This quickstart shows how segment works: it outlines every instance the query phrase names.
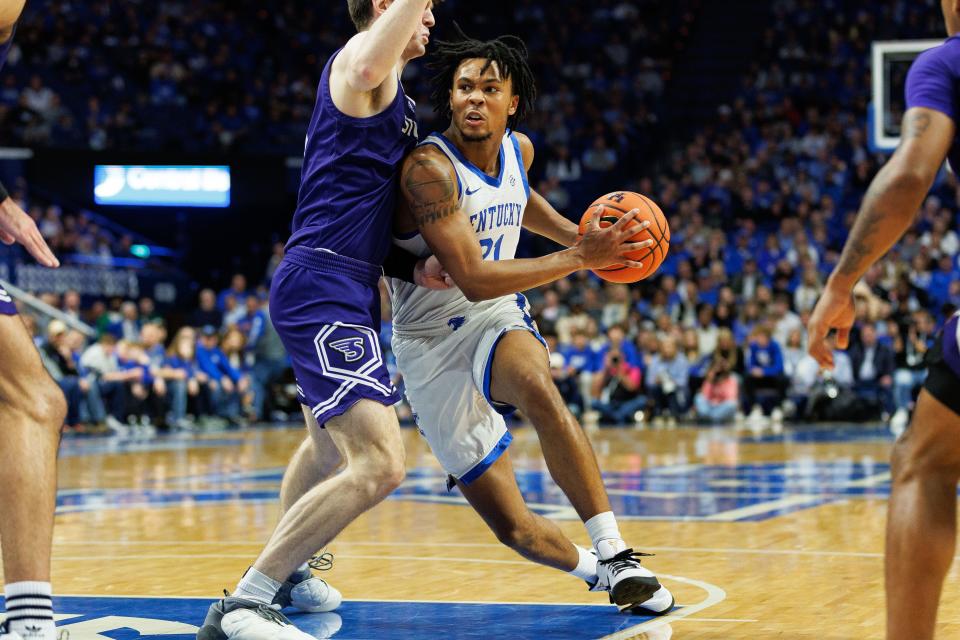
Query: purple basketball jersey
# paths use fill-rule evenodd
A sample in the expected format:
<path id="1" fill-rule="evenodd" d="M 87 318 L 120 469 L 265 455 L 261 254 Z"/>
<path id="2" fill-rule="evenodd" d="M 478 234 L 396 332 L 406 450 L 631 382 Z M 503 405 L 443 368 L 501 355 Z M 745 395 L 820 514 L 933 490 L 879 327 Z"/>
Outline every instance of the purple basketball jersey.
<path id="1" fill-rule="evenodd" d="M 908 73 L 905 92 L 907 109 L 914 107 L 924 107 L 939 111 L 953 119 L 958 128 L 948 155 L 951 166 L 955 171 L 960 171 L 960 36 L 954 36 L 947 39 L 943 44 L 923 52 L 915 60 Z"/>
<path id="2" fill-rule="evenodd" d="M 384 112 L 368 118 L 354 118 L 341 113 L 333 103 L 329 86 L 331 67 L 339 51 L 329 59 L 322 74 L 316 104 L 308 129 L 298 202 L 287 247 L 302 246 L 324 249 L 375 265 L 381 265 L 389 249 L 397 195 L 397 185 L 401 161 L 417 142 L 414 102 L 399 87 L 395 99 Z"/>

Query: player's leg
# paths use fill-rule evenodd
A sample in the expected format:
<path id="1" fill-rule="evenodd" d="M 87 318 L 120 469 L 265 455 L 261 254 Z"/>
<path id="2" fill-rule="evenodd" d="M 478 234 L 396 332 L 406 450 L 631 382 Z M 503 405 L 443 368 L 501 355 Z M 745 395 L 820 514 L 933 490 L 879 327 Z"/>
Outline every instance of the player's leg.
<path id="1" fill-rule="evenodd" d="M 314 416 L 307 408 L 302 406 L 307 425 L 308 435 L 298 448 L 285 471 L 281 487 L 281 516 L 307 492 L 338 470 L 344 461 L 327 430 L 320 428 Z M 283 607 L 292 606 L 302 611 L 313 613 L 331 611 L 337 608 L 343 600 L 340 592 L 312 573 L 312 568 L 324 570 L 332 567 L 332 554 L 322 554 L 302 564 L 285 580 L 273 601 Z"/>
<path id="2" fill-rule="evenodd" d="M 198 636 L 201 640 L 252 635 L 257 637 L 307 640 L 311 637 L 299 631 L 284 618 L 279 621 L 257 607 L 272 602 L 286 578 L 317 550 L 327 545 L 340 531 L 361 514 L 381 501 L 399 485 L 404 476 L 404 449 L 394 408 L 379 402 L 361 399 L 344 413 L 328 420 L 325 425 L 345 462 L 343 471 L 309 490 L 286 511 L 258 559 L 241 580 L 233 596 L 224 599 L 212 607 Z"/>
<path id="3" fill-rule="evenodd" d="M 949 407 L 929 392 L 928 387 L 921 391 L 911 425 L 895 445 L 892 460 L 893 485 L 888 510 L 886 554 L 887 640 L 924 640 L 933 638 L 937 611 L 943 581 L 954 557 L 956 538 L 956 496 L 960 467 L 960 417 L 956 401 Z M 952 387 L 955 396 L 960 379 L 952 377 Z M 931 377 L 946 374 L 931 368 Z"/>
<path id="4" fill-rule="evenodd" d="M 545 348 L 530 331 L 516 330 L 503 334 L 495 346 L 490 383 L 490 394 L 493 400 L 516 407 L 527 416 L 536 429 L 550 474 L 566 495 L 583 521 L 587 521 L 598 514 L 612 511 L 590 441 L 577 421 L 567 408 L 550 375 Z"/>
<path id="5" fill-rule="evenodd" d="M 630 607 L 649 601 L 651 610 L 661 612 L 671 609 L 673 597 L 640 562 L 623 541 L 605 489 L 591 444 L 577 421 L 567 408 L 552 380 L 545 348 L 531 331 L 519 328 L 500 335 L 494 346 L 489 384 L 491 400 L 519 408 L 530 420 L 536 429 L 547 466 L 554 480 L 564 492 L 582 519 L 601 560 L 599 570 L 601 579 L 610 589 L 612 598 L 619 606 Z"/>
<path id="6" fill-rule="evenodd" d="M 465 497 L 501 542 L 529 560 L 568 572 L 574 571 L 581 562 L 581 556 L 586 555 L 584 563 L 587 573 L 578 577 L 591 582 L 596 582 L 596 558 L 586 550 L 581 550 L 568 539 L 554 523 L 530 511 L 524 501 L 518 486 L 508 452 L 504 451 L 501 455 L 480 477 L 468 484 L 457 480 L 457 484 Z"/>
<path id="7" fill-rule="evenodd" d="M 315 486 L 338 470 L 343 463 L 343 459 L 327 429 L 320 428 L 313 414 L 306 407 L 301 406 L 306 422 L 308 434 L 292 457 L 283 477 L 280 494 L 281 512 L 285 513 L 297 500 Z"/>
<path id="8" fill-rule="evenodd" d="M 0 315 L 0 399 L 0 546 L 2 550 L 8 628 L 31 640 L 53 640 L 54 632 L 50 595 L 50 559 L 56 490 L 56 459 L 66 407 L 63 394 L 44 369 L 33 343 L 20 318 L 13 315 Z"/>

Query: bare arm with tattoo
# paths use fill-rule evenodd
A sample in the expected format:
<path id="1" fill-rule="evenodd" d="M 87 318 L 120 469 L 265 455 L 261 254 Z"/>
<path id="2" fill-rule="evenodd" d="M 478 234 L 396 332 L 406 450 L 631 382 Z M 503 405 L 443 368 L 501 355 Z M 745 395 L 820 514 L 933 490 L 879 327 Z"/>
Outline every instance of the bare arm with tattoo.
<path id="1" fill-rule="evenodd" d="M 554 281 L 581 269 L 604 267 L 616 263 L 637 264 L 624 258 L 623 254 L 649 246 L 649 240 L 642 243 L 624 243 L 636 231 L 636 227 L 628 228 L 628 223 L 637 213 L 624 215 L 617 224 L 600 230 L 597 221 L 577 246 L 538 258 L 491 261 L 483 260 L 479 243 L 469 217 L 460 210 L 454 168 L 444 154 L 428 144 L 413 151 L 404 162 L 401 175 L 402 194 L 423 238 L 465 296 L 472 301 L 485 300 L 521 291 Z"/>
<path id="2" fill-rule="evenodd" d="M 852 289 L 861 276 L 898 241 L 912 223 L 925 196 L 943 163 L 955 135 L 954 121 L 942 112 L 917 106 L 908 110 L 904 117 L 901 143 L 891 158 L 878 173 L 869 187 L 841 256 L 809 321 L 809 352 L 824 366 L 833 366 L 833 354 L 823 341 L 831 328 L 838 328 L 837 346 L 846 349 L 855 313 L 852 300 Z"/>

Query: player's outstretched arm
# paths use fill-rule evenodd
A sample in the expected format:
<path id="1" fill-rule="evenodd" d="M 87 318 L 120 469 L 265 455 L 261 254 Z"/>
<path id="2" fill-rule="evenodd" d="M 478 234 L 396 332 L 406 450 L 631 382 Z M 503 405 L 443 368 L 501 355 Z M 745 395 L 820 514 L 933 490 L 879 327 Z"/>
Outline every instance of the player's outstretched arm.
<path id="1" fill-rule="evenodd" d="M 346 45 L 336 61 L 336 65 L 344 71 L 346 83 L 356 92 L 363 93 L 372 91 L 381 85 L 387 78 L 396 73 L 397 65 L 407 45 L 419 26 L 428 7 L 434 3 L 430 0 L 395 0 L 369 29 L 353 37 Z"/>
<path id="2" fill-rule="evenodd" d="M 922 107 L 915 107 L 908 110 L 903 119 L 902 140 L 894 154 L 871 182 L 838 263 L 833 271 L 808 323 L 809 340 L 808 350 L 822 366 L 833 367 L 833 354 L 824 341 L 831 328 L 838 329 L 837 346 L 846 349 L 855 314 L 852 296 L 853 287 L 866 270 L 892 247 L 909 227 L 944 161 L 955 134 L 954 121 L 942 112 Z"/>
<path id="3" fill-rule="evenodd" d="M 580 243 L 573 247 L 540 258 L 484 261 L 470 218 L 459 209 L 456 178 L 452 164 L 440 151 L 430 145 L 415 149 L 404 161 L 401 176 L 401 190 L 422 236 L 453 280 L 469 300 L 476 301 L 495 298 L 549 283 L 584 268 L 600 268 L 618 263 L 639 266 L 623 254 L 649 247 L 652 242 L 631 243 L 625 241 L 636 232 L 636 228 L 629 228 L 629 221 L 636 217 L 636 210 L 625 215 L 615 224 L 601 230 L 597 218 Z"/>
<path id="4" fill-rule="evenodd" d="M 524 212 L 523 227 L 530 231 L 567 247 L 572 247 L 577 243 L 578 226 L 558 212 L 543 196 L 531 188 L 526 208 Z M 534 158 L 534 146 L 527 136 L 518 132 L 513 132 L 519 142 L 525 171 L 529 171 Z"/>
<path id="5" fill-rule="evenodd" d="M 0 0 L 0 42 L 6 42 L 12 36 L 14 27 L 20 16 L 25 5 L 25 0 Z"/>

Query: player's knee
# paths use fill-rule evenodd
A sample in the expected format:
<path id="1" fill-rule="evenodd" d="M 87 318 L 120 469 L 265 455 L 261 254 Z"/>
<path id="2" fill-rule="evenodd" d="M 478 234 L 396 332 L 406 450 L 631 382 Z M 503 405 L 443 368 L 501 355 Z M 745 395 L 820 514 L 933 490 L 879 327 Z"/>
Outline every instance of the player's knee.
<path id="1" fill-rule="evenodd" d="M 390 451 L 380 448 L 372 451 L 361 460 L 354 461 L 351 465 L 351 471 L 359 492 L 367 501 L 374 502 L 383 499 L 398 487 L 403 481 L 405 477 L 405 463 L 403 451 Z"/>
<path id="2" fill-rule="evenodd" d="M 900 483 L 920 478 L 940 477 L 953 482 L 960 476 L 960 444 L 943 433 L 944 437 L 929 437 L 920 438 L 909 435 L 898 440 L 893 447 L 891 458 L 891 474 L 893 482 Z"/>
<path id="3" fill-rule="evenodd" d="M 548 372 L 536 370 L 522 374 L 514 388 L 523 391 L 518 396 L 514 404 L 526 413 L 530 413 L 539 410 L 558 410 L 564 403 L 555 401 L 559 396 L 554 381 Z"/>
<path id="4" fill-rule="evenodd" d="M 36 423 L 51 429 L 58 430 L 62 427 L 67 411 L 66 401 L 63 392 L 52 380 L 39 386 L 30 399 L 29 415 Z"/>

